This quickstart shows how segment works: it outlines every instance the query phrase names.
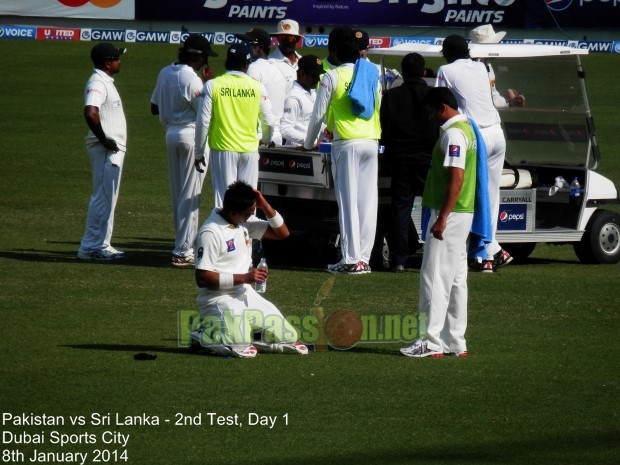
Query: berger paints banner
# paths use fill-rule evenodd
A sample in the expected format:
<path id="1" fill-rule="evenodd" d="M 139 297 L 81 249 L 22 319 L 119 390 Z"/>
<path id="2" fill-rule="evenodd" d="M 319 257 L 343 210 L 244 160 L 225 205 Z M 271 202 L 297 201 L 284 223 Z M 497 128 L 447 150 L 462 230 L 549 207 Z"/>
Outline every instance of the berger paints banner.
<path id="1" fill-rule="evenodd" d="M 189 17 L 194 21 L 225 23 L 263 23 L 268 32 L 275 32 L 275 24 L 283 18 L 295 19 L 302 25 L 414 26 L 451 27 L 469 27 L 480 24 L 489 23 L 503 27 L 522 27 L 525 23 L 525 0 L 519 0 L 186 0 L 182 2 L 171 2 L 167 0 L 136 0 L 136 19 L 147 20 L 187 21 Z"/>
<path id="2" fill-rule="evenodd" d="M 135 0 L 3 0 L 0 4 L 0 14 L 5 15 L 48 17 L 85 18 L 116 19 L 120 19 L 131 20 L 135 19 Z"/>

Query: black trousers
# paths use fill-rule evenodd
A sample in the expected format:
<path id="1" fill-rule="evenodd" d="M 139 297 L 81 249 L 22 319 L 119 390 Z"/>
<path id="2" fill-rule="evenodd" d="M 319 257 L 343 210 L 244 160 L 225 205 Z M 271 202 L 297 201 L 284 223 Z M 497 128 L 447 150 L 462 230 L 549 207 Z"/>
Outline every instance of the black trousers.
<path id="1" fill-rule="evenodd" d="M 422 195 L 426 178 L 430 164 L 430 159 L 426 160 L 419 157 L 394 157 L 390 160 L 391 182 L 391 225 L 388 240 L 392 268 L 400 265 L 404 266 L 410 254 L 410 230 L 414 235 L 417 242 L 418 233 L 412 223 L 411 214 L 415 196 Z"/>

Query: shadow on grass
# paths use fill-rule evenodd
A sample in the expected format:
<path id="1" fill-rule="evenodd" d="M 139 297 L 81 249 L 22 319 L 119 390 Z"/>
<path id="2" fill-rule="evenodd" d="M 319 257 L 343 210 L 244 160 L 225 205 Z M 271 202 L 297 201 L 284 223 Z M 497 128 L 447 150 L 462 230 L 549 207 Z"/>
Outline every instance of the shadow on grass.
<path id="1" fill-rule="evenodd" d="M 189 348 L 181 347 L 171 347 L 150 345 L 105 344 L 67 344 L 60 347 L 88 350 L 116 351 L 136 353 L 150 352 L 186 355 L 196 355 Z M 335 353 L 346 353 L 384 355 L 392 357 L 399 355 L 398 351 L 385 348 L 355 347 L 345 350 L 339 350 L 330 348 L 328 352 Z M 315 352 L 312 345 L 307 346 L 312 354 Z M 176 340 L 169 340 L 176 342 Z"/>
<path id="2" fill-rule="evenodd" d="M 67 345 L 61 345 L 61 347 L 76 349 L 91 350 L 114 351 L 120 352 L 139 353 L 149 352 L 162 353 L 166 353 L 182 355 L 193 355 L 189 348 L 177 347 L 170 347 L 151 345 L 138 345 L 116 344 L 69 344 Z"/>
<path id="3" fill-rule="evenodd" d="M 385 449 L 375 448 L 370 444 L 370 450 L 348 453 L 331 453 L 327 455 L 309 455 L 269 460 L 270 465 L 287 465 L 291 463 L 298 465 L 332 465 L 386 464 L 395 465 L 426 464 L 511 464 L 520 465 L 530 463 L 544 464 L 559 463 L 618 463 L 613 457 L 619 448 L 620 435 L 617 431 L 587 432 L 576 434 L 538 436 L 534 439 L 515 438 L 491 442 L 483 440 L 475 443 L 459 440 L 458 430 L 455 434 L 440 445 L 434 444 L 428 446 L 402 443 L 401 449 L 395 446 Z M 432 425 L 420 425 L 420 428 L 430 428 Z M 565 457 L 572 457 L 570 461 L 564 462 Z"/>
<path id="4" fill-rule="evenodd" d="M 16 249 L 8 251 L 0 251 L 0 257 L 15 260 L 27 262 L 67 263 L 92 264 L 106 266 L 129 266 L 165 268 L 171 267 L 170 262 L 172 243 L 170 239 L 154 238 L 129 238 L 115 241 L 115 247 L 126 252 L 128 257 L 122 259 L 107 261 L 85 261 L 77 258 L 77 251 L 79 247 L 79 242 L 46 241 L 49 244 L 71 246 L 72 251 L 61 251 L 34 249 Z"/>
<path id="5" fill-rule="evenodd" d="M 162 238 L 134 237 L 120 237 L 115 240 L 114 246 L 127 253 L 126 258 L 108 261 L 86 261 L 78 259 L 76 255 L 80 243 L 76 241 L 46 241 L 47 244 L 71 247 L 71 251 L 62 250 L 18 249 L 0 251 L 0 258 L 29 262 L 68 263 L 93 264 L 107 266 L 128 266 L 162 268 L 171 267 L 170 260 L 173 243 L 172 239 Z M 328 258 L 311 250 L 307 250 L 298 241 L 294 248 L 279 243 L 273 244 L 266 250 L 268 262 L 280 269 L 294 271 L 325 272 L 327 263 L 334 263 L 335 257 Z M 522 260 L 514 260 L 509 266 L 563 264 L 574 264 L 574 261 L 566 260 L 529 257 Z M 421 264 L 422 254 L 415 254 L 410 257 L 407 263 L 407 271 L 419 271 Z M 372 272 L 389 272 L 375 267 Z"/>
<path id="6" fill-rule="evenodd" d="M 330 347 L 329 352 L 340 352 L 345 353 L 347 352 L 357 354 L 386 355 L 392 357 L 401 355 L 397 349 L 390 349 L 383 347 L 382 349 L 381 344 L 376 344 L 377 347 L 371 347 L 365 346 L 363 347 L 355 346 L 349 349 L 343 350 L 335 349 Z M 403 342 L 403 348 L 405 345 Z"/>

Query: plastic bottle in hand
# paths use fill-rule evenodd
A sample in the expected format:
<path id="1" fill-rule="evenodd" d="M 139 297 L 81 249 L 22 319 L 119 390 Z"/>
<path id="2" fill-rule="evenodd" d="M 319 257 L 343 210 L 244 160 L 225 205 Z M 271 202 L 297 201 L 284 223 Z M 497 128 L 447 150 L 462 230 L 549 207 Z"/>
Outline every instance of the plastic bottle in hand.
<path id="1" fill-rule="evenodd" d="M 266 281 L 260 282 L 256 282 L 255 285 L 255 289 L 257 293 L 262 293 L 266 292 L 267 286 L 267 279 L 264 280 Z M 261 258 L 259 263 L 257 267 L 257 269 L 261 269 L 268 270 L 268 268 L 267 263 L 265 258 Z"/>

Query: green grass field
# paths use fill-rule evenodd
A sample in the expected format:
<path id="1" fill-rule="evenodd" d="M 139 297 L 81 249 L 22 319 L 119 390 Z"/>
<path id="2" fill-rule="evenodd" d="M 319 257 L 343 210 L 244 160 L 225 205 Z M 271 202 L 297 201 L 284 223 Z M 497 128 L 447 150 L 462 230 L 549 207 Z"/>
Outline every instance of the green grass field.
<path id="1" fill-rule="evenodd" d="M 168 265 L 173 235 L 163 134 L 156 118 L 149 114 L 149 100 L 158 70 L 176 57 L 176 45 L 131 44 L 116 81 L 127 113 L 130 137 L 117 213 L 113 245 L 129 254 L 126 260 L 105 264 L 79 262 L 75 256 L 83 230 L 90 188 L 90 169 L 83 143 L 86 127 L 82 117 L 83 87 L 91 71 L 89 43 L 2 41 L 4 63 L 0 77 L 0 129 L 3 166 L 0 187 L 0 271 L 1 275 L 0 410 L 3 415 L 3 463 L 29 462 L 34 452 L 89 453 L 85 463 L 178 464 L 290 464 L 618 464 L 620 455 L 619 312 L 617 294 L 620 266 L 585 266 L 578 262 L 570 246 L 539 245 L 526 263 L 512 265 L 493 275 L 470 274 L 468 359 L 413 360 L 397 356 L 402 343 L 361 344 L 350 350 L 311 353 L 306 357 L 261 355 L 252 361 L 193 356 L 177 344 L 177 312 L 194 309 L 195 287 L 192 271 L 174 269 Z M 363 315 L 410 315 L 417 311 L 418 271 L 398 275 L 379 272 L 363 276 L 339 276 L 323 305 L 326 313 L 349 308 Z M 620 100 L 620 89 L 608 81 L 620 71 L 617 55 L 591 55 L 584 59 L 602 156 L 601 173 L 620 184 L 617 104 Z M 329 275 L 315 268 L 271 268 L 268 296 L 286 314 L 304 316 L 311 312 L 316 294 Z M 7 415 L 62 415 L 64 426 L 14 425 Z M 115 416 L 158 416 L 160 425 L 116 425 Z M 274 427 L 249 425 L 248 414 L 278 417 Z M 200 217 L 205 218 L 212 206 L 210 182 L 206 182 Z M 238 419 L 244 426 L 210 424 L 211 414 Z M 223 71 L 224 47 L 217 47 L 220 57 L 212 62 L 217 74 Z M 175 425 L 177 419 L 200 416 L 203 424 Z M 133 356 L 143 351 L 158 356 L 155 361 L 136 361 Z M 130 436 L 126 445 L 103 442 L 119 439 L 112 432 Z M 72 426 L 70 416 L 83 416 L 84 424 Z M 32 444 L 33 435 L 44 435 L 44 444 Z M 76 443 L 55 444 L 60 434 Z M 96 424 L 109 414 L 110 425 Z"/>

